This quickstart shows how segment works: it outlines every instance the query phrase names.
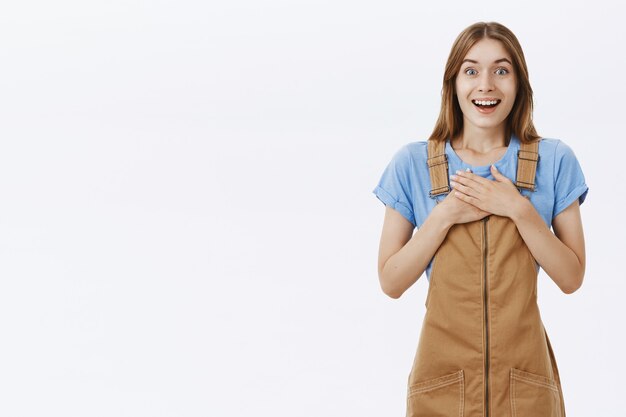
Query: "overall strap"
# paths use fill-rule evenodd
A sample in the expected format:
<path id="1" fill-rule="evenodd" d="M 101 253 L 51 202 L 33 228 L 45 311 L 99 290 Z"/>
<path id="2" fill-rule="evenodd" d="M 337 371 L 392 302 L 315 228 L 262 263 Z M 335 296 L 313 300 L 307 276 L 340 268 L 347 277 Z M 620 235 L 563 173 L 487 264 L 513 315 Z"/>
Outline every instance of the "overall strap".
<path id="1" fill-rule="evenodd" d="M 540 158 L 539 156 L 538 149 L 539 141 L 542 139 L 540 138 L 529 143 L 520 142 L 520 148 L 518 152 L 517 175 L 515 184 L 519 189 L 521 193 L 522 189 L 527 189 L 534 192 L 535 190 L 535 177 L 537 165 Z"/>
<path id="2" fill-rule="evenodd" d="M 428 140 L 427 161 L 430 177 L 431 189 L 428 196 L 432 197 L 450 192 L 448 159 L 445 153 L 445 141 L 440 141 Z M 537 164 L 540 158 L 538 151 L 540 138 L 529 143 L 520 142 L 520 148 L 518 151 L 518 158 L 516 180 L 515 186 L 521 191 L 523 189 L 527 189 L 534 192 L 536 188 L 535 180 Z"/>
<path id="3" fill-rule="evenodd" d="M 432 197 L 450 192 L 451 188 L 449 183 L 448 162 L 447 156 L 445 153 L 445 141 L 428 140 L 427 161 L 430 177 L 431 189 L 428 196 Z"/>

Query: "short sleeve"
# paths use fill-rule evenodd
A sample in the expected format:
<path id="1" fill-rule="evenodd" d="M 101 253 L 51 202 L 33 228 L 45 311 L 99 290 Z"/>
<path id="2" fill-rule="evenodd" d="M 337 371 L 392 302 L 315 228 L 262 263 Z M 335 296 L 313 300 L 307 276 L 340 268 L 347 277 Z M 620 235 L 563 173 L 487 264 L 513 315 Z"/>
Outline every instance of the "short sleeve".
<path id="1" fill-rule="evenodd" d="M 412 190 L 410 173 L 413 168 L 413 163 L 409 148 L 405 145 L 395 153 L 383 173 L 378 183 L 373 192 L 379 200 L 383 202 L 386 206 L 390 206 L 400 213 L 414 226 L 416 225 L 414 215 Z"/>
<path id="2" fill-rule="evenodd" d="M 555 197 L 555 201 L 552 219 L 554 218 L 577 199 L 581 205 L 587 197 L 588 189 L 581 167 L 572 149 L 562 141 L 558 141 L 555 151 L 555 164 L 554 168 L 555 188 L 554 193 Z"/>

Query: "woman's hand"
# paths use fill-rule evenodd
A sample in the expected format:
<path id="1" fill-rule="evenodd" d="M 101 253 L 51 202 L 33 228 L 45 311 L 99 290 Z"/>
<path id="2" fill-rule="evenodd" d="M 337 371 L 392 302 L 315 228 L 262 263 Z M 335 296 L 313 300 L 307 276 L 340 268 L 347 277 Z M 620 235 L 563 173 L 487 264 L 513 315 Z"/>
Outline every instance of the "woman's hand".
<path id="1" fill-rule="evenodd" d="M 517 188 L 508 178 L 503 175 L 492 164 L 491 171 L 496 181 L 489 180 L 473 173 L 469 172 L 457 171 L 457 175 L 451 175 L 451 185 L 457 198 L 482 210 L 498 215 L 508 217 L 512 217 L 520 202 L 524 197 L 520 194 Z"/>
<path id="2" fill-rule="evenodd" d="M 452 190 L 441 202 L 436 205 L 434 210 L 440 211 L 448 224 L 451 225 L 470 222 L 482 219 L 491 213 L 482 210 L 477 207 L 462 200 L 455 195 L 460 194 L 460 192 L 456 190 Z"/>

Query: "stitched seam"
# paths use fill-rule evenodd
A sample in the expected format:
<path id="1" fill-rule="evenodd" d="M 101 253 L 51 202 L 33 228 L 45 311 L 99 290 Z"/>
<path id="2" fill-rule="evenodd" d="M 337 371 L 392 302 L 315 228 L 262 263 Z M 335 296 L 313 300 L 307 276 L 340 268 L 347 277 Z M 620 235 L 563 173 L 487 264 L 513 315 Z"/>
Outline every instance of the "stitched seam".
<path id="1" fill-rule="evenodd" d="M 556 407 L 557 413 L 556 412 L 557 417 L 561 417 L 562 413 L 561 410 L 560 397 L 558 391 L 556 392 L 554 392 Z"/>
<path id="2" fill-rule="evenodd" d="M 538 161 L 538 159 L 536 158 L 525 158 L 521 156 L 519 156 L 519 159 L 524 160 L 531 161 L 535 162 L 533 161 Z"/>
<path id="3" fill-rule="evenodd" d="M 558 391 L 556 387 L 553 385 L 548 384 L 550 383 L 546 383 L 522 377 L 518 375 L 514 377 L 521 381 L 527 382 L 527 383 L 545 387 L 550 389 L 554 391 Z"/>
<path id="4" fill-rule="evenodd" d="M 412 208 L 410 207 L 402 201 L 396 196 L 384 188 L 379 186 L 379 188 L 386 192 L 393 200 L 394 201 L 394 205 L 396 205 L 396 204 L 401 206 L 410 212 L 412 212 Z"/>
<path id="5" fill-rule="evenodd" d="M 515 397 L 515 380 L 513 376 L 513 371 L 511 371 L 510 376 L 510 395 L 511 401 L 512 413 L 513 417 L 516 417 L 517 413 L 516 414 Z"/>
<path id="6" fill-rule="evenodd" d="M 464 375 L 462 370 L 461 372 L 461 378 L 459 382 L 460 386 L 460 406 L 459 417 L 463 417 L 464 409 Z"/>
<path id="7" fill-rule="evenodd" d="M 486 337 L 485 330 L 485 326 L 481 324 L 481 343 L 483 355 L 482 356 L 482 370 L 484 370 L 486 364 L 484 352 L 486 351 L 485 339 Z M 481 281 L 481 294 L 485 291 L 484 283 L 485 281 L 485 272 L 481 266 L 480 271 L 481 269 L 480 283 Z M 483 399 L 485 395 L 486 383 L 485 373 L 481 371 L 482 377 L 482 389 Z M 485 238 L 484 234 L 481 232 L 481 248 L 484 246 Z M 481 309 L 485 309 L 485 306 L 481 304 Z M 482 320 L 484 324 L 484 317 L 481 317 L 481 322 Z M 483 303 L 483 297 L 481 296 L 481 303 Z M 481 312 L 481 316 L 483 316 L 482 311 Z"/>
<path id="8" fill-rule="evenodd" d="M 429 168 L 432 168 L 441 165 L 448 163 L 446 162 L 448 161 L 444 160 L 440 162 L 429 162 Z M 435 158 L 437 158 L 436 156 Z"/>
<path id="9" fill-rule="evenodd" d="M 435 269 L 437 264 L 438 264 L 437 258 L 439 257 L 437 252 L 438 252 L 438 249 L 437 251 L 434 255 L 433 256 L 432 262 L 433 262 L 431 269 L 428 285 L 427 296 L 426 295 L 425 305 L 428 309 L 428 304 L 429 304 L 432 296 L 432 292 L 434 288 L 433 286 L 434 284 L 434 280 L 436 269 Z"/>
<path id="10" fill-rule="evenodd" d="M 554 212 L 556 212 L 558 207 L 559 209 L 562 204 L 563 206 L 563 202 L 570 200 L 572 195 L 578 194 L 581 190 L 583 190 L 588 187 L 586 183 L 582 182 L 583 183 L 580 183 L 566 196 L 554 204 Z M 557 213 L 557 215 L 571 204 L 580 199 L 581 193 L 566 206 L 560 209 L 559 213 Z"/>
<path id="11" fill-rule="evenodd" d="M 391 193 L 386 189 L 379 185 L 378 184 L 374 190 L 374 194 L 387 206 L 388 205 L 394 209 L 402 214 L 395 206 L 399 206 L 406 210 L 408 216 L 412 219 L 406 219 L 412 223 L 415 228 L 416 226 L 416 221 L 413 209 L 402 201 L 398 199 L 395 195 Z M 382 197 L 389 197 L 390 203 L 383 201 L 388 198 L 382 199 L 377 195 L 376 191 L 381 191 L 386 194 Z"/>
<path id="12" fill-rule="evenodd" d="M 436 385 L 431 386 L 419 389 L 411 388 L 410 391 L 410 395 L 414 394 L 421 393 L 433 390 L 434 389 L 442 388 L 442 387 L 456 383 L 459 379 L 455 379 L 455 380 L 443 382 Z"/>
<path id="13" fill-rule="evenodd" d="M 431 294 L 433 286 L 434 264 L 437 261 L 433 260 L 433 265 L 432 267 L 430 276 L 428 280 L 428 286 L 427 293 L 425 301 L 425 306 L 428 310 L 429 301 L 430 303 Z"/>
<path id="14" fill-rule="evenodd" d="M 453 373 L 439 377 L 427 380 L 421 382 L 417 382 L 411 385 L 411 387 L 418 387 L 429 386 L 430 384 L 444 382 L 456 382 L 457 379 L 460 378 L 460 371 L 458 371 Z"/>
<path id="15" fill-rule="evenodd" d="M 414 386 L 409 388 L 409 395 L 425 392 L 442 387 L 453 384 L 459 381 L 463 377 L 460 375 L 455 377 L 455 378 L 451 380 L 447 380 L 437 383 L 434 385 L 430 385 L 431 381 L 427 381 L 419 384 L 430 384 L 422 388 L 417 384 Z M 436 379 L 441 379 L 440 377 Z"/>
<path id="16" fill-rule="evenodd" d="M 530 372 L 524 371 L 513 367 L 513 374 L 516 378 L 550 385 L 555 386 L 557 385 L 556 380 L 553 380 L 544 376 L 538 375 Z"/>
<path id="17" fill-rule="evenodd" d="M 440 191 L 438 190 L 443 190 L 443 189 L 447 190 L 450 188 L 446 185 L 439 187 L 433 189 L 432 192 L 434 193 Z"/>

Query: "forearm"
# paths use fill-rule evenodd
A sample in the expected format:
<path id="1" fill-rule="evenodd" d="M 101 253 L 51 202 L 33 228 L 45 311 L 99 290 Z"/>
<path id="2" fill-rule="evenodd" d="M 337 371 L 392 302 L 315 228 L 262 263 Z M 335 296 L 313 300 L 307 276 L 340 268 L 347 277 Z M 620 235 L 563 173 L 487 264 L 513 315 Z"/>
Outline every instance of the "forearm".
<path id="1" fill-rule="evenodd" d="M 577 290 L 582 283 L 583 275 L 583 267 L 574 252 L 562 242 L 548 227 L 530 201 L 525 198 L 521 197 L 511 218 L 515 223 L 520 234 L 534 257 L 542 268 L 546 272 L 562 291 L 568 294 Z"/>
<path id="2" fill-rule="evenodd" d="M 381 282 L 384 292 L 392 298 L 399 298 L 409 287 L 415 283 L 423 273 L 437 250 L 443 241 L 448 231 L 452 225 L 439 210 L 435 207 L 418 230 L 413 235 L 409 241 L 396 253 L 389 258 L 384 265 L 381 277 Z"/>

